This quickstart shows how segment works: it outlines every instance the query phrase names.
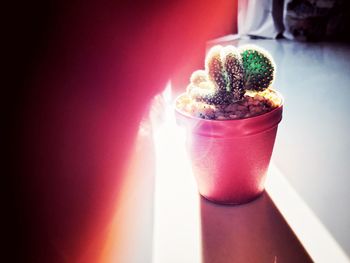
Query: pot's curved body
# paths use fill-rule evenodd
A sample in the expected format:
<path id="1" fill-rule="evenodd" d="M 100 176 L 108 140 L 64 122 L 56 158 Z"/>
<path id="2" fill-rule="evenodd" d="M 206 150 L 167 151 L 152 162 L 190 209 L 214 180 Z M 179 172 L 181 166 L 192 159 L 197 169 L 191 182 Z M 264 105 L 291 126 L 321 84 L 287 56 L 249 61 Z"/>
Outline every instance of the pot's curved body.
<path id="1" fill-rule="evenodd" d="M 239 204 L 247 202 L 259 196 L 264 190 L 264 184 L 275 140 L 278 124 L 282 118 L 283 105 L 269 112 L 255 117 L 237 120 L 208 120 L 192 117 L 176 109 L 176 114 L 177 122 L 185 126 L 188 132 L 187 143 L 188 148 L 192 161 L 193 172 L 196 178 L 200 194 L 211 201 L 229 204 Z"/>

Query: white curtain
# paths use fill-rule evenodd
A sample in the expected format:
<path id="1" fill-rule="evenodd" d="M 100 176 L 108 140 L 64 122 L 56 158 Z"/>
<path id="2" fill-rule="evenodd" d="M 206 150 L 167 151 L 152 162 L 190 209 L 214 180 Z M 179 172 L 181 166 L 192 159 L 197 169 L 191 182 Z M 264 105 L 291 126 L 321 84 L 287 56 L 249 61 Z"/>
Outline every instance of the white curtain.
<path id="1" fill-rule="evenodd" d="M 276 38 L 279 34 L 283 32 L 283 0 L 238 0 L 238 33 L 242 36 L 246 35 L 250 36 L 266 38 Z"/>

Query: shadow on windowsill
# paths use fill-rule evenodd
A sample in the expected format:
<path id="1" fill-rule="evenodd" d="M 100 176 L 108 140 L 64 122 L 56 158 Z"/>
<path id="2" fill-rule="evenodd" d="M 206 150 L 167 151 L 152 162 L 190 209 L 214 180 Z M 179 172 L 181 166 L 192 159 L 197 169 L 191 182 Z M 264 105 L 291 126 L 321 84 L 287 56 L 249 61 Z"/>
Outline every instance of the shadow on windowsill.
<path id="1" fill-rule="evenodd" d="M 201 221 L 202 247 L 202 263 L 245 262 L 257 262 L 262 263 L 269 262 L 273 263 L 281 262 L 285 263 L 290 262 L 313 262 L 305 250 L 272 201 L 268 193 L 264 192 L 259 198 L 247 204 L 238 206 L 220 205 L 211 202 L 202 197 L 200 198 Z"/>

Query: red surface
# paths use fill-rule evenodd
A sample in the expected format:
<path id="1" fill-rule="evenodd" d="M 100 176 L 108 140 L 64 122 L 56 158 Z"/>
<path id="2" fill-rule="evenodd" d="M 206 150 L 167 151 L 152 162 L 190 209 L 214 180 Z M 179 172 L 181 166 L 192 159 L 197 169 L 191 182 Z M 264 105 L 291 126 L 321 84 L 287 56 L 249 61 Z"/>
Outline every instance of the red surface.
<path id="1" fill-rule="evenodd" d="M 83 1 L 68 1 L 32 2 L 14 7 L 13 14 L 9 20 L 11 35 L 7 39 L 14 41 L 10 51 L 11 63 L 7 66 L 14 71 L 10 81 L 20 85 L 10 92 L 9 107 L 12 132 L 11 149 L 13 156 L 10 199 L 10 221 L 15 225 L 9 232 L 9 244 L 15 243 L 16 253 L 11 253 L 12 262 L 109 262 L 108 256 L 102 256 L 109 234 L 111 222 L 122 222 L 114 214 L 123 201 L 123 195 L 129 194 L 122 184 L 128 177 L 129 158 L 141 119 L 146 112 L 151 99 L 164 88 L 167 81 L 177 70 L 192 64 L 204 54 L 204 46 L 207 39 L 226 33 L 223 29 L 231 28 L 236 23 L 233 18 L 235 2 L 226 0 L 210 1 Z M 114 233 L 118 236 L 113 253 L 117 253 L 123 240 L 123 233 Z M 139 183 L 136 179 L 128 185 Z"/>
<path id="2" fill-rule="evenodd" d="M 193 167 L 193 171 L 197 181 L 200 194 L 208 199 L 216 202 L 232 204 L 240 204 L 251 200 L 257 197 L 264 189 L 264 184 L 267 171 L 272 153 L 276 135 L 278 122 L 281 122 L 283 105 L 272 111 L 256 117 L 238 120 L 229 120 L 223 121 L 207 120 L 191 117 L 176 110 L 178 121 L 186 126 L 189 132 L 188 137 L 188 145 Z"/>

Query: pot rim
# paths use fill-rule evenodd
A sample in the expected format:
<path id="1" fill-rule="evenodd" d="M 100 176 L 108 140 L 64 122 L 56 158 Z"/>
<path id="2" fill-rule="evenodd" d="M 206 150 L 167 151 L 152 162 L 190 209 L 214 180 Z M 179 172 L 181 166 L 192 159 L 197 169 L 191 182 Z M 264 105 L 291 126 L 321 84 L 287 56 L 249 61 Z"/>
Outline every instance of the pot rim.
<path id="1" fill-rule="evenodd" d="M 258 119 L 266 117 L 268 115 L 272 114 L 276 111 L 280 110 L 284 105 L 284 98 L 281 93 L 277 91 L 274 89 L 269 89 L 276 93 L 281 100 L 281 104 L 279 106 L 272 110 L 268 112 L 255 116 L 245 118 L 241 119 L 231 119 L 219 120 L 203 119 L 195 116 L 191 116 L 191 115 L 186 113 L 182 111 L 176 107 L 176 103 L 179 98 L 185 94 L 185 92 L 184 92 L 177 96 L 175 100 L 174 101 L 174 107 L 176 112 L 187 118 L 194 119 L 201 121 L 210 123 L 227 122 L 243 122 L 249 120 Z"/>

